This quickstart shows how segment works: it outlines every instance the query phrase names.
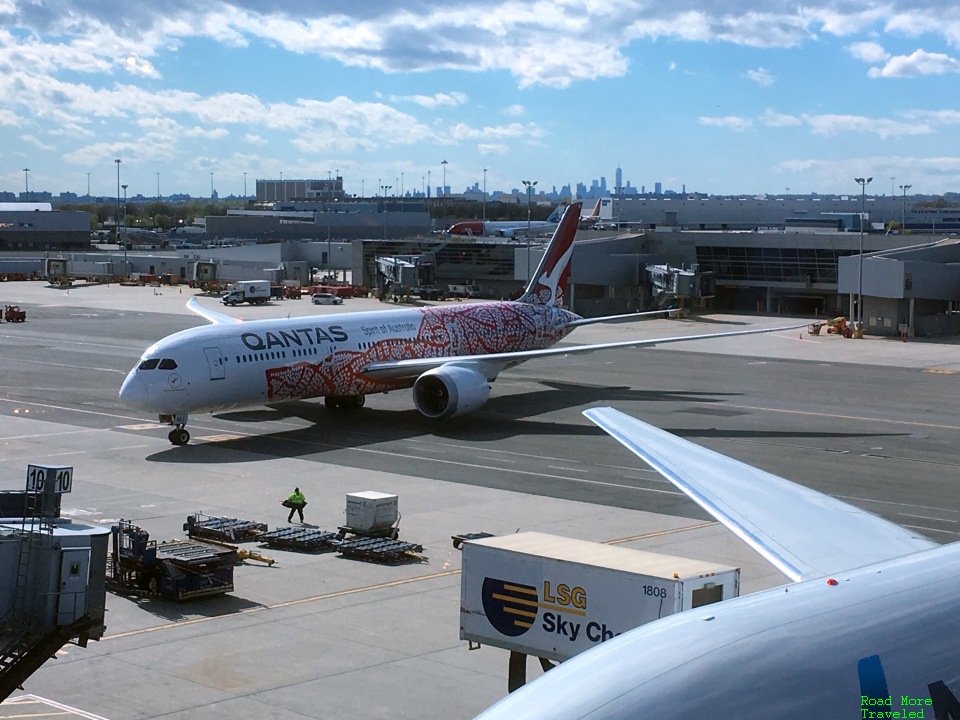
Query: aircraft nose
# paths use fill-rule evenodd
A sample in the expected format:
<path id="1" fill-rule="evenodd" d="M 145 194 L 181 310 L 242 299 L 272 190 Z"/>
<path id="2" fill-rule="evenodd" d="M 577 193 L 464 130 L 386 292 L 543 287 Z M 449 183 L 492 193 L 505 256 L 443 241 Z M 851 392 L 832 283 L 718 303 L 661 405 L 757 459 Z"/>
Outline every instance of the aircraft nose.
<path id="1" fill-rule="evenodd" d="M 121 387 L 119 394 L 121 402 L 127 406 L 133 408 L 140 408 L 144 407 L 148 399 L 148 391 L 145 385 L 135 371 L 128 374 Z"/>

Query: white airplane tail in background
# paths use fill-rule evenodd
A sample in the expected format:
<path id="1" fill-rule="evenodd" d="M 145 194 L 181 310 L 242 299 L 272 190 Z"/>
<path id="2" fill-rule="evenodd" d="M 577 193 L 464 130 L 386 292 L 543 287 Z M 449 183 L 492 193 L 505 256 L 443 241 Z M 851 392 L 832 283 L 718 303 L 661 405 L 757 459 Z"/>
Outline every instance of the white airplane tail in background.
<path id="1" fill-rule="evenodd" d="M 561 220 L 557 227 L 544 255 L 523 295 L 519 298 L 520 302 L 531 304 L 554 306 L 562 306 L 565 300 L 574 240 L 578 228 L 582 203 L 576 202 L 567 207 Z"/>

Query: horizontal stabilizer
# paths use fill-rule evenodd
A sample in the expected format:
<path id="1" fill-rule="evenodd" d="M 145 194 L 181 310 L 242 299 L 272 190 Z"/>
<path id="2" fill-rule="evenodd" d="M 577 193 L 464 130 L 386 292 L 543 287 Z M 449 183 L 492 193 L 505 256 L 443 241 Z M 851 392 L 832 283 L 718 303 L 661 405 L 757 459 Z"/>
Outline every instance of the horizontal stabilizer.
<path id="1" fill-rule="evenodd" d="M 591 408 L 582 413 L 667 479 L 791 579 L 797 581 L 828 575 L 936 547 L 934 542 L 864 510 L 705 448 L 610 408 Z"/>

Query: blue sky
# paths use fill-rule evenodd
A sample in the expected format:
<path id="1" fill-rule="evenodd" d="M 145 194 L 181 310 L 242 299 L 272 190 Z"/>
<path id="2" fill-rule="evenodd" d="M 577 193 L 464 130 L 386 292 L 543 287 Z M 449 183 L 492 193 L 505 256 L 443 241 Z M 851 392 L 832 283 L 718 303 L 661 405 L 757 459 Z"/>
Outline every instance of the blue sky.
<path id="1" fill-rule="evenodd" d="M 870 191 L 885 195 L 905 184 L 923 195 L 960 191 L 960 4 L 941 2 L 787 2 L 679 0 L 503 0 L 319 2 L 283 0 L 134 3 L 127 0 L 0 0 L 0 190 L 23 191 L 27 167 L 31 190 L 87 192 L 115 195 L 117 158 L 130 195 L 155 195 L 159 176 L 161 192 L 209 196 L 211 182 L 222 196 L 252 191 L 255 178 L 324 178 L 339 171 L 348 193 L 376 194 L 378 183 L 408 190 L 441 185 L 446 160 L 446 182 L 455 193 L 487 176 L 487 190 L 519 188 L 521 179 L 536 179 L 541 189 L 605 177 L 612 188 L 618 163 L 631 184 L 719 194 L 798 193 L 857 194 L 854 176 L 874 176 Z"/>

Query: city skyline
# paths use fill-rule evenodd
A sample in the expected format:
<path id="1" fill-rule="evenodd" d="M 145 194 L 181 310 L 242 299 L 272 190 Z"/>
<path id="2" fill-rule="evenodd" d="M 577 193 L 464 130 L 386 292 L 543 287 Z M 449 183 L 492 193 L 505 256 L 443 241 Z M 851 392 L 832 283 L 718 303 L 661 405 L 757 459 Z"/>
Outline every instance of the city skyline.
<path id="1" fill-rule="evenodd" d="M 234 196 L 251 195 L 254 178 L 344 176 L 348 194 L 373 196 L 378 176 L 396 192 L 429 186 L 515 188 L 526 178 L 544 187 L 576 186 L 578 177 L 611 178 L 619 165 L 635 187 L 693 188 L 714 196 L 774 192 L 851 194 L 857 192 L 854 176 L 874 176 L 877 195 L 908 182 L 918 194 L 936 195 L 960 190 L 960 103 L 954 90 L 960 71 L 960 8 L 932 0 L 794 5 L 745 0 L 734 11 L 702 0 L 664 6 L 632 0 L 601 6 L 577 0 L 476 3 L 410 0 L 383 6 L 338 7 L 335 12 L 282 0 L 265 4 L 239 0 L 194 6 L 116 6 L 107 2 L 67 0 L 54 7 L 22 0 L 0 2 L 0 83 L 5 101 L 0 111 L 0 189 L 19 193 L 28 185 L 108 197 L 125 183 L 131 196 L 164 196 L 172 189 L 195 197 Z"/>

